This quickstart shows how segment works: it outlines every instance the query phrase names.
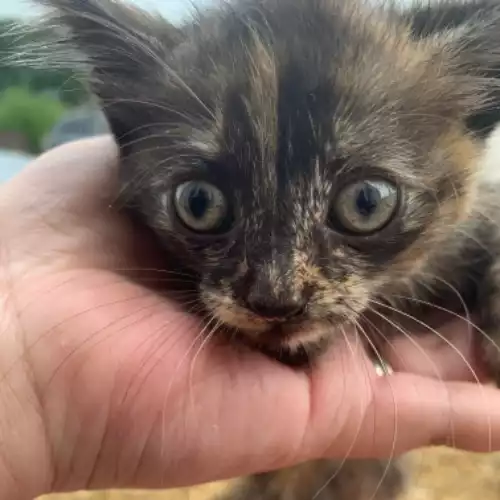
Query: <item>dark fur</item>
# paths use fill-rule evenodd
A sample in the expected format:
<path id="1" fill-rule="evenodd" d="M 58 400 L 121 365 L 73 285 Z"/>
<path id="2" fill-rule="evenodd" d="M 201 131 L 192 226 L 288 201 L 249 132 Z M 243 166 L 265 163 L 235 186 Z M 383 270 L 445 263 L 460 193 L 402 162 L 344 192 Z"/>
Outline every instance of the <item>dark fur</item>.
<path id="1" fill-rule="evenodd" d="M 449 308 L 463 305 L 454 294 L 461 291 L 469 306 L 481 304 L 482 325 L 495 340 L 500 322 L 498 255 L 500 249 L 496 187 L 483 181 L 480 161 L 485 135 L 499 119 L 497 76 L 500 68 L 500 3 L 491 1 L 420 6 L 403 13 L 394 8 L 371 7 L 355 0 L 240 0 L 197 16 L 194 21 L 180 28 L 110 0 L 39 0 L 51 8 L 50 22 L 70 29 L 60 39 L 62 62 L 76 58 L 68 51 L 74 47 L 94 93 L 99 97 L 122 152 L 123 201 L 157 233 L 168 254 L 178 256 L 184 269 L 197 280 L 203 307 L 223 322 L 229 331 L 237 330 L 240 339 L 289 364 L 309 363 L 336 339 L 331 326 L 363 321 L 363 312 L 375 308 L 396 322 L 402 318 L 391 307 L 410 312 L 418 310 L 411 298 L 436 301 Z M 339 231 L 330 218 L 332 201 L 347 182 L 373 175 L 392 180 L 402 189 L 397 215 L 381 231 L 362 237 Z M 202 237 L 181 225 L 172 207 L 173 192 L 178 184 L 195 178 L 217 185 L 229 200 L 232 216 L 225 233 Z M 275 488 L 287 473 L 264 475 L 234 495 L 249 498 L 310 499 L 332 474 L 333 463 L 317 463 L 289 471 L 298 487 Z M 327 488 L 321 498 L 369 498 L 384 473 L 381 463 L 351 463 Z M 391 498 L 402 483 L 401 471 L 393 463 L 378 494 L 381 499 Z M 483 351 L 497 380 L 500 364 L 496 348 L 483 340 Z M 282 316 L 300 309 L 302 315 L 290 321 L 269 321 L 266 316 Z M 351 479 L 354 470 L 362 479 Z"/>

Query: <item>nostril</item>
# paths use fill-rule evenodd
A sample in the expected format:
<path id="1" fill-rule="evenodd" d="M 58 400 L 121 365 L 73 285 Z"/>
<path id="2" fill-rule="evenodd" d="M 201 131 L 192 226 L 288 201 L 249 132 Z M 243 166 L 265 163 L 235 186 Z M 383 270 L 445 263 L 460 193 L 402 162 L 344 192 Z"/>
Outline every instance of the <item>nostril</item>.
<path id="1" fill-rule="evenodd" d="M 282 303 L 284 302 L 279 302 L 270 298 L 266 299 L 251 299 L 247 300 L 247 306 L 249 310 L 262 317 L 268 319 L 281 320 L 288 319 L 302 315 L 305 311 L 305 304 L 294 302 Z"/>

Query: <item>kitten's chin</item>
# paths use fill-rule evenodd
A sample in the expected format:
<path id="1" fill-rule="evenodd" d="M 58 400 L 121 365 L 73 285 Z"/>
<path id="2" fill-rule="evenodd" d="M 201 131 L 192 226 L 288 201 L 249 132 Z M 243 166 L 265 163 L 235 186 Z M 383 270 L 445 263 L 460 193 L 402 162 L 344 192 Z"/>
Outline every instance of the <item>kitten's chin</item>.
<path id="1" fill-rule="evenodd" d="M 300 345 L 294 349 L 290 349 L 285 346 L 279 349 L 267 346 L 259 346 L 259 351 L 265 355 L 285 365 L 295 368 L 303 368 L 312 366 L 317 359 L 326 351 L 326 347 L 323 344 L 318 343 L 310 345 Z M 329 345 L 329 342 L 325 340 L 325 345 Z"/>
<path id="2" fill-rule="evenodd" d="M 316 360 L 328 349 L 334 337 L 332 334 L 315 337 L 315 339 L 307 342 L 294 339 L 288 341 L 265 343 L 259 344 L 260 351 L 266 355 L 288 366 L 301 368 L 313 365 Z"/>
<path id="3" fill-rule="evenodd" d="M 290 366 L 301 367 L 313 364 L 328 348 L 336 336 L 338 329 L 334 324 L 323 321 L 307 320 L 296 324 L 279 324 L 271 326 L 263 330 L 254 331 L 238 328 L 241 339 L 249 346 L 280 362 Z"/>
<path id="4" fill-rule="evenodd" d="M 346 319 L 345 315 L 330 313 L 328 319 L 313 319 L 305 317 L 282 323 L 269 321 L 236 304 L 229 296 L 221 295 L 209 289 L 204 289 L 202 297 L 208 311 L 226 327 L 222 330 L 227 330 L 228 336 L 283 363 L 293 366 L 299 366 L 310 365 L 326 351 L 331 343 L 342 331 L 342 326 L 346 324 Z"/>

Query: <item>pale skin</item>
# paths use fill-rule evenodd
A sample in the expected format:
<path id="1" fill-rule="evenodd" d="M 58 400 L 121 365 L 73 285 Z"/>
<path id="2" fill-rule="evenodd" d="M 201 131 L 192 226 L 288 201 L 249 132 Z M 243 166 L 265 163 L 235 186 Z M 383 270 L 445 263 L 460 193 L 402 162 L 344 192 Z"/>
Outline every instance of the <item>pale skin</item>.
<path id="1" fill-rule="evenodd" d="M 397 373 L 380 379 L 359 344 L 339 342 L 311 373 L 293 371 L 258 355 L 205 343 L 201 349 L 200 322 L 177 305 L 123 276 L 122 269 L 160 268 L 161 257 L 110 205 L 116 197 L 117 150 L 110 138 L 98 138 L 65 146 L 36 160 L 20 175 L 0 188 L 0 281 L 2 304 L 0 346 L 0 499 L 30 499 L 45 492 L 89 488 L 130 487 L 158 488 L 193 484 L 287 466 L 313 458 L 384 457 L 434 443 L 454 442 L 456 447 L 477 451 L 500 450 L 500 392 L 475 380 L 481 371 L 474 359 L 468 324 L 452 319 L 441 332 L 453 346 L 428 335 L 416 343 L 402 339 L 384 353 Z"/>

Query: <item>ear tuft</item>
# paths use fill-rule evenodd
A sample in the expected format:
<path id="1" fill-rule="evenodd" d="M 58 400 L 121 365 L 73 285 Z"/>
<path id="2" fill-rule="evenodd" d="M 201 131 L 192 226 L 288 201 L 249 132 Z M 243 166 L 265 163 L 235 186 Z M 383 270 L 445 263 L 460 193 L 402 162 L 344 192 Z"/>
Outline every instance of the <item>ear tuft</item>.
<path id="1" fill-rule="evenodd" d="M 435 52 L 444 60 L 448 74 L 455 79 L 463 98 L 464 105 L 467 111 L 467 123 L 470 130 L 480 135 L 488 134 L 500 120 L 500 2 L 496 0 L 449 1 L 445 0 L 436 3 L 414 8 L 406 13 L 412 34 L 419 40 L 429 42 L 433 47 Z"/>
<path id="2" fill-rule="evenodd" d="M 49 66 L 66 67 L 73 70 L 77 70 L 90 85 L 90 89 L 100 100 L 111 127 L 116 137 L 130 130 L 138 101 L 147 106 L 148 95 L 152 100 L 153 94 L 168 83 L 170 71 L 169 62 L 173 49 L 182 41 L 182 32 L 157 15 L 153 15 L 115 0 L 35 0 L 47 10 L 44 25 L 57 35 L 51 46 L 40 48 Z"/>

